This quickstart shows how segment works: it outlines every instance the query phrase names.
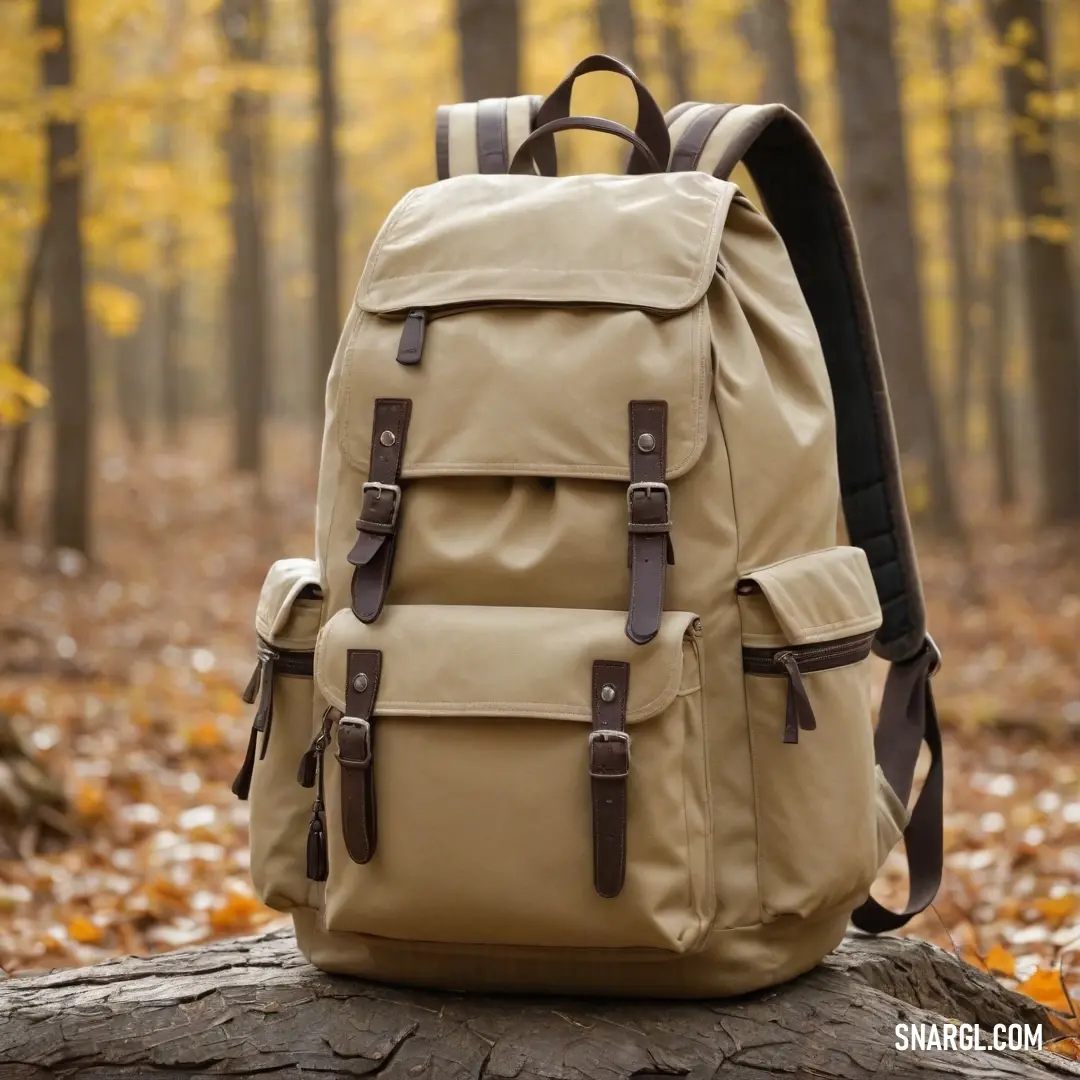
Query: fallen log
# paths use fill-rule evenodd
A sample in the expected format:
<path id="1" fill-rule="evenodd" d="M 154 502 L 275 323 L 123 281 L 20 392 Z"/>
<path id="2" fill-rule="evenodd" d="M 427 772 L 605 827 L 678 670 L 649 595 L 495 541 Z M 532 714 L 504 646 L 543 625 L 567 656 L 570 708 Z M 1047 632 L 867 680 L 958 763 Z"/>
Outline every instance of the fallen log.
<path id="1" fill-rule="evenodd" d="M 1080 1065 L 1045 1051 L 976 1049 L 896 1049 L 896 1024 L 979 1023 L 988 1047 L 994 1024 L 1044 1025 L 1045 1042 L 1057 1035 L 1040 1006 L 932 945 L 910 940 L 850 937 L 820 968 L 786 985 L 738 999 L 703 1002 L 641 1002 L 454 994 L 405 989 L 323 974 L 305 963 L 288 930 L 268 934 L 145 958 L 118 959 L 83 969 L 17 977 L 0 982 L 0 1076 L 5 1080 L 52 1080 L 60 1078 L 187 1080 L 198 1077 L 382 1077 L 386 1080 L 584 1080 L 684 1076 L 693 1079 L 761 1080 L 765 1077 L 1011 1078 L 1080 1076 Z"/>

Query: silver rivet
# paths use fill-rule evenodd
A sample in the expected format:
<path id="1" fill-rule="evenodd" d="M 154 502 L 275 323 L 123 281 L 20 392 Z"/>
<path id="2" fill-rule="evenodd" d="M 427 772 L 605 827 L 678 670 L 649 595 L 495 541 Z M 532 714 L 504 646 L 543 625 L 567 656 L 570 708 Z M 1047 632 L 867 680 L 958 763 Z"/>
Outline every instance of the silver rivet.
<path id="1" fill-rule="evenodd" d="M 604 702 L 609 703 L 615 699 L 616 695 L 616 687 L 612 684 L 608 683 L 603 685 L 601 689 L 600 696 Z"/>
<path id="2" fill-rule="evenodd" d="M 367 689 L 369 682 L 367 675 L 364 673 L 359 673 L 354 678 L 352 684 L 353 687 L 356 692 L 361 693 Z"/>
<path id="3" fill-rule="evenodd" d="M 389 430 L 385 430 L 379 435 L 379 440 L 382 445 L 386 447 L 393 446 L 396 440 L 394 433 Z"/>
<path id="4" fill-rule="evenodd" d="M 640 451 L 644 453 L 650 452 L 654 449 L 656 444 L 653 436 L 649 433 L 642 433 L 637 440 L 637 446 Z"/>

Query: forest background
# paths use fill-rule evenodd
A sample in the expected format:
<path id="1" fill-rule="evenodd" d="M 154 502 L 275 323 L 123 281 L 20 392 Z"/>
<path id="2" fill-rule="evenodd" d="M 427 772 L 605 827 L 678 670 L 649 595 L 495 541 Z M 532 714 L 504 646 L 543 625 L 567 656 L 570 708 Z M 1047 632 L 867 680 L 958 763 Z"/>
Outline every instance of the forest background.
<path id="1" fill-rule="evenodd" d="M 262 927 L 275 919 L 249 892 L 246 808 L 228 790 L 247 738 L 247 711 L 238 698 L 253 657 L 252 609 L 267 564 L 282 555 L 309 553 L 325 375 L 371 238 L 403 192 L 434 179 L 434 112 L 439 103 L 550 90 L 580 57 L 603 48 L 636 68 L 665 108 L 681 101 L 783 101 L 807 118 L 842 178 L 859 234 L 886 363 L 934 634 L 946 657 L 936 688 L 947 735 L 946 878 L 936 906 L 910 927 L 1048 1004 L 1067 1006 L 1071 950 L 1080 933 L 1080 339 L 1076 314 L 1080 248 L 1080 4 L 1065 0 L 237 0 L 5 0 L 0 6 L 0 640 L 0 968 L 12 972 L 169 948 Z M 593 133 L 559 135 L 564 172 L 618 171 L 621 151 Z M 629 85 L 599 73 L 575 90 L 575 109 L 634 122 Z M 892 857 L 879 887 L 884 898 L 903 892 L 903 859 Z"/>

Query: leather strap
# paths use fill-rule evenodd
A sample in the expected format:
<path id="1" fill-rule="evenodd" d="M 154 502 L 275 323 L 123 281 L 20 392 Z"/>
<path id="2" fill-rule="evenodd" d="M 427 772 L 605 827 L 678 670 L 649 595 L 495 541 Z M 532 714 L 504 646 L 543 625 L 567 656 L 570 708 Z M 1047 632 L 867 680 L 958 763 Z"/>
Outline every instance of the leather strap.
<path id="1" fill-rule="evenodd" d="M 507 98 L 488 98 L 477 101 L 477 128 L 476 141 L 479 172 L 489 174 L 506 173 L 509 159 L 507 125 Z"/>
<path id="2" fill-rule="evenodd" d="M 672 146 L 669 171 L 692 171 L 698 168 L 703 153 L 717 125 L 724 116 L 733 109 L 734 105 L 725 104 L 708 106 L 695 113 L 684 132 Z M 695 103 L 685 103 L 689 109 Z"/>
<path id="3" fill-rule="evenodd" d="M 337 759 L 341 767 L 341 805 L 343 834 L 347 851 L 353 861 L 362 864 L 369 862 L 375 853 L 377 840 L 375 787 L 373 765 L 373 726 L 371 722 L 380 679 L 382 654 L 376 650 L 349 650 L 347 656 L 347 682 L 345 696 L 346 711 L 338 722 L 338 744 Z"/>
<path id="4" fill-rule="evenodd" d="M 394 552 L 401 501 L 400 477 L 411 410 L 411 399 L 377 399 L 375 403 L 368 482 L 364 486 L 361 511 L 355 525 L 359 533 L 347 560 L 354 566 L 351 591 L 352 611 L 361 622 L 371 623 L 379 616 L 386 598 Z"/>
<path id="5" fill-rule="evenodd" d="M 645 146 L 645 151 L 637 143 L 625 171 L 634 174 L 655 171 L 645 154 L 660 162 L 667 162 L 670 150 L 670 140 L 664 115 L 653 97 L 631 68 L 616 58 L 603 54 L 593 54 L 579 62 L 543 102 L 536 116 L 535 124 L 537 129 L 551 121 L 569 117 L 574 83 L 579 76 L 600 71 L 621 74 L 633 83 L 637 98 L 638 112 L 634 133 Z M 541 140 L 541 150 L 553 154 L 554 140 L 549 136 Z"/>
<path id="6" fill-rule="evenodd" d="M 646 143 L 634 132 L 619 123 L 597 116 L 582 115 L 558 118 L 536 128 L 519 146 L 510 164 L 509 172 L 513 174 L 533 174 L 539 161 L 543 170 L 542 160 L 539 156 L 539 147 L 557 131 L 576 129 L 589 130 L 614 135 L 630 143 L 645 164 L 638 172 L 646 173 L 664 171 L 660 161 Z"/>
<path id="7" fill-rule="evenodd" d="M 930 767 L 904 833 L 910 880 L 908 902 L 900 913 L 888 910 L 871 897 L 852 913 L 852 922 L 859 929 L 872 934 L 896 930 L 932 903 L 941 882 L 943 855 L 943 771 L 941 735 L 930 680 L 940 660 L 936 647 L 930 639 L 917 657 L 891 665 L 887 678 L 875 738 L 875 752 L 878 764 L 900 801 L 908 803 L 921 746 L 924 741 L 930 752 Z"/>
<path id="8" fill-rule="evenodd" d="M 628 663 L 602 660 L 593 663 L 592 684 L 592 730 L 589 737 L 589 771 L 591 787 L 595 889 L 600 896 L 611 899 L 620 893 L 625 879 L 627 815 L 627 782 L 630 758 L 630 735 L 625 731 L 630 667 Z"/>
<path id="9" fill-rule="evenodd" d="M 644 644 L 653 638 L 659 630 L 663 608 L 666 565 L 675 561 L 670 536 L 670 493 L 666 483 L 666 435 L 667 403 L 663 401 L 631 401 L 629 408 L 630 452 L 630 483 L 627 492 L 629 547 L 630 593 L 626 634 L 635 643 Z"/>

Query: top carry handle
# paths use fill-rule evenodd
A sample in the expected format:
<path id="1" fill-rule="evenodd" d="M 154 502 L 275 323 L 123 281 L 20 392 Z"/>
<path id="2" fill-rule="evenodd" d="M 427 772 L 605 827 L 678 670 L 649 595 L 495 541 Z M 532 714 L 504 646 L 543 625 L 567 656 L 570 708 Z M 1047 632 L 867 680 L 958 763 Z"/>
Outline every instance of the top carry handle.
<path id="1" fill-rule="evenodd" d="M 898 929 L 934 900 L 942 874 L 943 777 L 941 735 L 929 680 L 940 664 L 940 653 L 926 629 L 925 609 L 904 495 L 884 370 L 853 228 L 844 198 L 827 159 L 805 123 L 784 105 L 719 105 L 691 102 L 674 107 L 666 116 L 672 143 L 669 171 L 702 170 L 726 180 L 740 160 L 746 164 L 769 216 L 785 244 L 816 326 L 829 372 L 837 423 L 838 463 L 845 520 L 851 541 L 867 552 L 884 618 L 875 641 L 875 652 L 893 662 L 885 686 L 875 738 L 875 758 L 899 799 L 907 804 L 922 743 L 930 750 L 930 767 L 904 833 L 910 873 L 909 901 L 901 912 L 892 912 L 870 897 L 851 915 L 856 928 L 873 933 Z"/>
<path id="2" fill-rule="evenodd" d="M 572 92 L 577 78 L 595 72 L 609 72 L 622 75 L 633 84 L 638 104 L 638 115 L 633 133 L 648 147 L 648 152 L 634 147 L 627 166 L 627 172 L 640 173 L 654 171 L 647 153 L 664 163 L 669 157 L 670 139 L 664 113 L 632 69 L 621 61 L 605 54 L 593 54 L 580 61 L 547 97 L 525 95 L 508 98 L 487 98 L 478 102 L 439 106 L 436 116 L 436 163 L 438 180 L 471 173 L 506 173 L 519 147 L 533 131 L 552 121 L 569 118 Z M 537 142 L 533 157 L 543 175 L 557 175 L 557 154 L 551 134 Z"/>

